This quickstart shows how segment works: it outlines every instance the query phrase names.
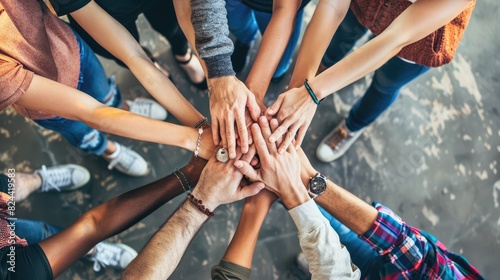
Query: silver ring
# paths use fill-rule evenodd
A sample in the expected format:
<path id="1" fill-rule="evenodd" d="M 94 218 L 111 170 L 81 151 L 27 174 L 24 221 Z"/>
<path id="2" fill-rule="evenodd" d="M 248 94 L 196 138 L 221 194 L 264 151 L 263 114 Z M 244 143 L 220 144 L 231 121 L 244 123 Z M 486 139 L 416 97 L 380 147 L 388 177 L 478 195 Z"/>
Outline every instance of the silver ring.
<path id="1" fill-rule="evenodd" d="M 229 157 L 227 149 L 223 148 L 221 148 L 217 151 L 216 158 L 219 162 L 223 162 L 224 163 L 228 161 L 229 159 Z"/>

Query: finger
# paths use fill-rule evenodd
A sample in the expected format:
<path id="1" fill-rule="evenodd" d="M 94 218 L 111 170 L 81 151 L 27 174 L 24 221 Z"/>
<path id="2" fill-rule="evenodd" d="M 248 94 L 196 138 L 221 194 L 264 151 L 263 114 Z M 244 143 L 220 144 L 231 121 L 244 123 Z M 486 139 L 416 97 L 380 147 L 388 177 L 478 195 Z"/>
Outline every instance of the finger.
<path id="1" fill-rule="evenodd" d="M 226 141 L 230 159 L 234 159 L 236 155 L 236 151 L 235 153 L 236 147 L 235 133 L 234 126 L 234 119 L 231 113 L 229 116 L 228 114 L 225 124 L 226 131 L 225 137 L 226 135 Z"/>
<path id="2" fill-rule="evenodd" d="M 251 118 L 255 121 L 258 119 L 261 113 L 261 110 L 257 102 L 253 93 L 249 92 L 247 100 L 247 104 L 246 104 L 250 114 Z"/>
<path id="3" fill-rule="evenodd" d="M 240 112 L 237 112 L 236 119 L 236 123 L 238 130 L 238 134 L 240 141 L 241 146 L 240 146 L 243 153 L 247 153 L 248 151 L 248 133 L 246 124 L 245 119 L 245 112 L 240 110 Z"/>
<path id="4" fill-rule="evenodd" d="M 251 163 L 251 162 L 254 157 L 256 153 L 256 149 L 254 145 L 250 146 L 248 152 L 242 155 L 243 156 L 239 159 L 246 162 Z"/>
<path id="5" fill-rule="evenodd" d="M 261 181 L 261 179 L 258 174 L 256 170 L 247 162 L 240 160 L 236 160 L 238 161 L 235 161 L 234 165 L 241 173 L 247 177 L 252 181 Z"/>
<path id="6" fill-rule="evenodd" d="M 272 118 L 270 121 L 271 132 L 272 130 L 273 134 L 279 126 L 278 120 L 276 118 Z M 280 146 L 283 140 L 283 139 L 281 136 L 280 138 L 276 140 L 277 145 Z"/>
<path id="7" fill-rule="evenodd" d="M 278 112 L 281 107 L 284 100 L 285 95 L 284 94 L 280 94 L 275 102 L 268 108 L 266 112 L 266 116 L 273 116 Z"/>
<path id="8" fill-rule="evenodd" d="M 259 118 L 259 125 L 263 135 L 264 139 L 269 139 L 269 138 L 271 135 L 271 129 L 268 121 L 266 117 L 263 116 Z M 276 144 L 272 143 L 274 142 L 266 141 L 266 143 L 270 152 L 272 153 L 277 151 L 277 149 Z"/>
<path id="9" fill-rule="evenodd" d="M 226 132 L 226 128 L 225 121 L 223 120 L 219 122 L 219 131 L 222 144 L 222 147 L 227 149 Z M 220 146 L 220 143 L 219 144 Z"/>
<path id="10" fill-rule="evenodd" d="M 303 126 L 299 129 L 296 139 L 295 146 L 296 148 L 300 147 L 303 141 L 307 131 L 307 127 Z"/>
<path id="11" fill-rule="evenodd" d="M 294 123 L 289 119 L 285 119 L 281 124 L 272 134 L 269 139 L 269 141 L 273 143 L 277 141 L 280 137 L 284 136 L 284 135 L 288 130 L 288 128 Z"/>
<path id="12" fill-rule="evenodd" d="M 219 132 L 219 127 L 217 118 L 213 118 L 211 122 L 212 124 L 212 136 L 214 143 L 215 146 L 219 145 L 219 139 L 220 141 Z"/>
<path id="13" fill-rule="evenodd" d="M 240 199 L 244 199 L 244 198 L 258 194 L 265 186 L 264 183 L 260 182 L 254 182 L 256 183 L 252 183 L 252 184 L 242 188 L 239 191 L 239 195 Z"/>
<path id="14" fill-rule="evenodd" d="M 294 139 L 296 133 L 295 132 L 293 129 L 290 129 L 285 135 L 285 137 L 282 143 L 279 148 L 279 153 L 282 154 L 284 153 L 291 144 Z"/>
<path id="15" fill-rule="evenodd" d="M 253 124 L 251 128 L 254 139 L 254 144 L 255 146 L 260 159 L 260 161 L 268 161 L 270 157 L 270 154 L 268 149 L 267 142 L 263 137 L 260 127 L 256 122 L 255 124 Z"/>

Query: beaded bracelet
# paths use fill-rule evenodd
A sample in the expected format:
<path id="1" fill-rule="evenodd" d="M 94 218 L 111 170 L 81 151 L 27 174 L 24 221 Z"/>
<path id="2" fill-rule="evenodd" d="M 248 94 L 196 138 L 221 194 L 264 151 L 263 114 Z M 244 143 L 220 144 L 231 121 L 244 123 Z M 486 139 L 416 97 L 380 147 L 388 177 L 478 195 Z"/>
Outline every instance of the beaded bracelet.
<path id="1" fill-rule="evenodd" d="M 192 189 L 187 178 L 183 172 L 181 170 L 177 169 L 176 171 L 181 174 L 188 188 L 189 189 L 185 192 L 189 192 L 190 193 Z"/>
<path id="2" fill-rule="evenodd" d="M 203 125 L 208 124 L 208 120 L 207 117 L 204 117 L 194 125 L 194 128 L 201 128 Z"/>
<path id="3" fill-rule="evenodd" d="M 172 174 L 177 178 L 180 183 L 182 188 L 184 191 L 185 192 L 189 192 L 190 187 L 189 186 L 188 184 L 189 189 L 187 191 L 186 188 L 185 189 L 184 185 L 182 181 L 176 173 L 176 172 L 175 170 Z"/>
<path id="4" fill-rule="evenodd" d="M 201 128 L 198 128 L 198 136 L 196 148 L 194 152 L 194 156 L 196 157 L 198 156 L 201 142 L 201 137 L 203 133 L 203 128 L 199 127 Z"/>
<path id="5" fill-rule="evenodd" d="M 214 216 L 214 213 L 204 206 L 202 200 L 200 200 L 196 198 L 191 194 L 188 195 L 188 200 L 196 206 L 201 212 L 205 214 L 210 218 Z"/>
<path id="6" fill-rule="evenodd" d="M 305 87 L 311 97 L 316 104 L 319 105 L 320 103 L 323 99 L 319 100 L 318 99 L 315 94 L 311 88 L 308 83 L 308 81 L 309 80 L 305 79 L 304 84 Z"/>

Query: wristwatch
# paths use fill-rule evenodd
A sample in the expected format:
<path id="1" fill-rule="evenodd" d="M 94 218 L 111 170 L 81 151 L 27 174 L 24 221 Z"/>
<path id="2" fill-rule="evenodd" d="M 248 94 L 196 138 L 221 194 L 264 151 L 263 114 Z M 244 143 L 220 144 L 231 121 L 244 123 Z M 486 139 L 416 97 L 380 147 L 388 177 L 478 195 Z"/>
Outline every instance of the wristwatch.
<path id="1" fill-rule="evenodd" d="M 314 177 L 310 177 L 309 185 L 309 190 L 308 192 L 310 196 L 314 199 L 318 196 L 322 194 L 326 189 L 326 184 L 327 180 L 325 176 L 319 173 L 315 173 L 317 174 Z"/>

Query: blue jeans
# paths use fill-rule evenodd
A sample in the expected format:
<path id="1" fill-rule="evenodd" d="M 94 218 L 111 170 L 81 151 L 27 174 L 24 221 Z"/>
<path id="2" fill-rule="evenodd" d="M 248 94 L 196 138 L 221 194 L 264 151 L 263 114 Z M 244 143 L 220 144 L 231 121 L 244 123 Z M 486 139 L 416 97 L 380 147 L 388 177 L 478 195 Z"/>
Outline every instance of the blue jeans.
<path id="1" fill-rule="evenodd" d="M 259 30 L 263 35 L 271 19 L 272 14 L 264 12 L 257 11 L 250 8 L 241 2 L 241 0 L 226 0 L 226 5 L 228 24 L 230 32 L 235 36 L 237 40 L 243 44 L 248 45 L 256 38 Z M 299 39 L 302 24 L 303 14 L 303 9 L 301 9 L 296 16 L 295 26 L 286 48 L 272 78 L 278 78 L 283 76 L 289 68 L 291 64 L 293 55 Z"/>
<path id="2" fill-rule="evenodd" d="M 369 244 L 364 241 L 355 233 L 348 228 L 320 206 L 317 206 L 325 218 L 329 221 L 331 226 L 337 233 L 339 235 L 340 241 L 348 250 L 352 261 L 360 270 L 362 274 L 360 279 L 364 279 L 368 276 L 372 276 L 368 279 L 375 279 L 379 278 L 379 268 L 384 264 L 384 257 L 379 255 Z"/>
<path id="3" fill-rule="evenodd" d="M 29 220 L 23 219 L 17 219 L 15 223 L 16 223 L 15 233 L 18 236 L 25 239 L 29 245 L 38 243 L 41 241 L 46 239 L 52 235 L 62 230 L 63 229 L 40 221 Z"/>
<path id="4" fill-rule="evenodd" d="M 416 78 L 429 70 L 429 67 L 405 61 L 395 56 L 374 72 L 374 76 L 371 84 L 361 99 L 352 107 L 346 120 L 346 125 L 349 130 L 353 131 L 357 131 L 369 125 L 393 103 L 397 97 L 401 88 Z M 367 32 L 367 28 L 362 25 L 357 19 L 350 9 L 332 39 L 322 60 L 322 64 L 329 67 L 342 59 L 352 48 L 358 39 L 359 39 Z"/>
<path id="5" fill-rule="evenodd" d="M 122 104 L 122 98 L 119 90 L 113 78 L 108 79 L 102 66 L 91 48 L 83 41 L 79 35 L 75 33 L 78 42 L 80 53 L 80 74 L 77 89 L 91 96 L 100 102 L 108 106 L 120 108 Z M 108 141 L 104 134 L 88 126 L 84 122 L 70 120 L 60 117 L 56 117 L 51 119 L 45 119 L 35 120 L 36 123 L 45 128 L 61 133 L 67 140 L 72 145 L 86 152 L 98 155 L 101 155 L 107 147 Z"/>

